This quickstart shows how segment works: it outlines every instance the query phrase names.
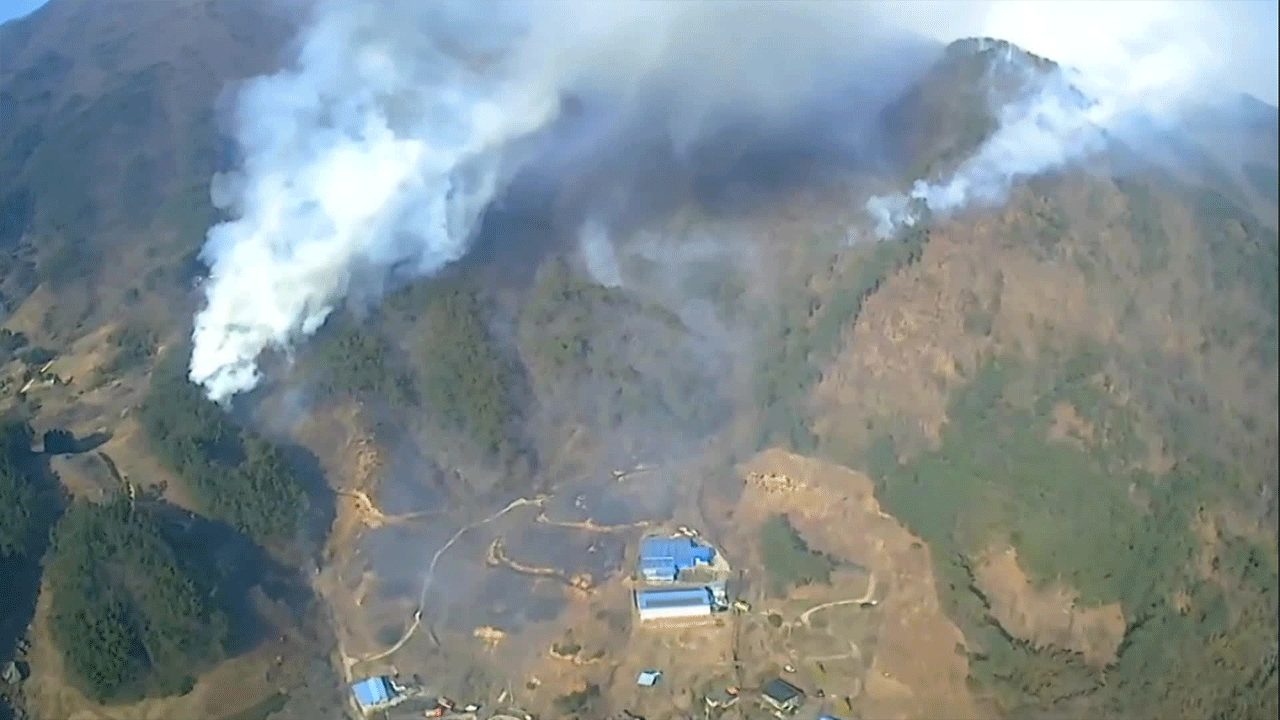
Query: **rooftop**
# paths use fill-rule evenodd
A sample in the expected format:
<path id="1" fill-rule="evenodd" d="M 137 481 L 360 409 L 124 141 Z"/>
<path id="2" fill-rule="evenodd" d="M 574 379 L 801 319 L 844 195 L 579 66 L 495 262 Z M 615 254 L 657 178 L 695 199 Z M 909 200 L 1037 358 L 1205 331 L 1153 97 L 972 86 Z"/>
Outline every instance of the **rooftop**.
<path id="1" fill-rule="evenodd" d="M 676 538 L 656 537 L 642 539 L 640 550 L 640 561 L 642 566 L 652 566 L 664 563 L 671 563 L 682 569 L 702 563 L 710 563 L 714 557 L 714 550 L 685 537 Z"/>
<path id="2" fill-rule="evenodd" d="M 764 685 L 761 691 L 767 698 L 771 699 L 780 704 L 784 704 L 790 702 L 803 695 L 803 691 L 790 683 L 780 678 L 775 678 Z"/>
<path id="3" fill-rule="evenodd" d="M 651 569 L 664 570 L 675 567 L 674 559 L 670 557 L 642 556 L 640 559 L 640 564 L 643 569 Z"/>
<path id="4" fill-rule="evenodd" d="M 397 695 L 387 677 L 376 677 L 359 681 L 353 684 L 351 690 L 356 700 L 362 708 L 372 708 L 391 701 Z"/>
<path id="5" fill-rule="evenodd" d="M 681 607 L 710 604 L 710 596 L 708 591 L 704 586 L 694 588 L 665 589 L 657 590 L 642 590 L 637 592 L 637 604 L 642 609 L 652 609 L 668 607 Z"/>

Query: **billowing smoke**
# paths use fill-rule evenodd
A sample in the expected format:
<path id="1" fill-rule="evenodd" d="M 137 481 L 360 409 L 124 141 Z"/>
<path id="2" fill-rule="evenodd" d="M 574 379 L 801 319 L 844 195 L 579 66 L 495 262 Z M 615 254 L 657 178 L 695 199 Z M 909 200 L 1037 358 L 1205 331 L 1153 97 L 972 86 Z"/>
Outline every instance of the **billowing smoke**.
<path id="1" fill-rule="evenodd" d="M 1222 95 L 1224 73 L 1242 72 L 1241 59 L 1224 45 L 1240 38 L 1239 26 L 1266 22 L 1246 9 L 1200 3 L 1129 2 L 1122 8 L 1113 3 L 1067 2 L 1049 4 L 1007 3 L 993 8 L 984 26 L 1006 38 L 1041 50 L 1062 63 L 1048 71 L 1028 55 L 1004 43 L 995 61 L 1003 72 L 1021 72 L 1027 83 L 1022 93 L 993 110 L 999 120 L 995 132 L 949 176 L 936 181 L 918 179 L 906 194 L 870 197 L 865 207 L 876 223 L 875 232 L 879 238 L 890 237 L 898 228 L 914 225 L 923 210 L 944 214 L 972 205 L 998 204 L 1016 179 L 1055 169 L 1103 148 L 1109 135 L 1123 137 L 1127 131 L 1175 122 L 1180 111 L 1210 95 Z M 974 51 L 988 50 L 992 40 L 974 42 Z M 1079 43 L 1080 36 L 1099 35 L 1098 42 Z M 1250 76 L 1242 87 L 1258 91 Z"/>
<path id="2" fill-rule="evenodd" d="M 698 141 L 737 119 L 783 124 L 825 100 L 829 90 L 880 29 L 878 5 L 807 3 L 756 4 L 748 14 L 734 3 L 351 2 L 320 4 L 292 68 L 251 82 L 239 95 L 234 122 L 243 165 L 215 183 L 214 201 L 233 219 L 211 229 L 202 257 L 210 267 L 205 307 L 196 318 L 190 376 L 218 402 L 253 388 L 260 381 L 259 356 L 313 333 L 353 290 L 376 297 L 384 284 L 434 272 L 465 254 L 486 209 L 521 166 L 535 157 L 590 156 L 631 129 L 657 126 L 673 148 L 692 151 Z M 608 109 L 567 139 L 549 130 L 572 95 Z M 851 29 L 864 43 L 849 43 Z"/>
<path id="3" fill-rule="evenodd" d="M 233 122 L 241 157 L 240 168 L 214 182 L 214 201 L 232 219 L 211 229 L 201 257 L 210 266 L 205 306 L 196 319 L 190 377 L 219 402 L 257 386 L 263 352 L 284 351 L 319 328 L 336 307 L 353 296 L 375 301 L 388 286 L 432 273 L 467 254 L 488 211 L 519 175 L 540 175 L 587 203 L 601 196 L 624 197 L 635 212 L 633 193 L 618 192 L 619 176 L 660 185 L 640 170 L 648 148 L 664 147 L 680 162 L 710 164 L 714 171 L 689 174 L 714 183 L 747 170 L 784 178 L 792 168 L 767 150 L 783 148 L 789 157 L 842 158 L 866 151 L 855 139 L 895 85 L 885 79 L 919 62 L 893 43 L 912 27 L 936 41 L 989 33 L 1012 38 L 1035 23 L 1009 20 L 1013 3 L 945 2 L 906 7 L 896 2 L 567 1 L 387 2 L 334 0 L 317 6 L 292 67 L 249 83 L 239 94 Z M 1093 146 L 1099 121 L 1126 107 L 1096 93 L 1080 104 L 1064 82 L 1051 82 L 1044 92 L 1006 110 L 1000 131 L 952 177 L 937 185 L 918 185 L 911 195 L 938 209 L 998 198 L 1010 177 L 1062 163 Z M 608 275 L 608 220 L 582 210 L 574 220 L 599 223 L 580 229 L 596 272 Z M 872 201 L 885 229 L 909 218 L 904 197 Z M 742 152 L 707 152 L 710 139 L 732 137 Z M 1165 59 L 1142 66 L 1158 79 L 1179 72 Z M 1096 34 L 1114 26 L 1105 8 L 1089 32 Z M 1128 87 L 1142 76 L 1131 72 L 1108 87 Z"/>
<path id="4" fill-rule="evenodd" d="M 585 223 L 581 232 L 581 246 L 586 268 L 596 282 L 606 287 L 619 287 L 623 285 L 622 275 L 613 245 L 603 225 L 595 221 Z"/>
<path id="5" fill-rule="evenodd" d="M 1024 76 L 1030 87 L 1023 91 L 1022 97 L 996 109 L 998 122 L 996 131 L 946 179 L 935 182 L 919 178 L 907 194 L 887 196 L 874 196 L 867 201 L 866 208 L 876 221 L 876 235 L 882 238 L 890 237 L 901 225 L 912 226 L 923 209 L 938 213 L 948 213 L 973 204 L 994 204 L 1002 198 L 1015 179 L 1056 167 L 1104 146 L 1106 124 L 1114 118 L 1115 106 L 1088 98 L 1069 82 L 1067 74 L 1056 69 L 1044 73 L 1033 66 L 1030 58 L 1010 45 L 1004 45 L 996 62 L 1014 65 L 1012 71 Z M 975 49 L 981 51 L 986 42 L 978 42 Z"/>
<path id="6" fill-rule="evenodd" d="M 524 29 L 496 3 L 483 24 L 449 4 L 432 4 L 387 23 L 386 12 L 401 6 L 350 1 L 326 6 L 301 47 L 297 68 L 253 81 L 240 95 L 235 128 L 243 156 L 242 170 L 215 182 L 214 200 L 236 219 L 212 228 L 202 256 L 211 266 L 206 306 L 196 319 L 190 374 L 217 401 L 252 388 L 259 381 L 258 354 L 314 332 L 356 282 L 383 281 L 387 272 L 428 273 L 463 255 L 478 217 L 503 181 L 510 143 L 544 124 L 555 112 L 555 96 L 517 78 L 520 58 L 508 52 Z M 510 69 L 483 68 L 486 58 Z"/>

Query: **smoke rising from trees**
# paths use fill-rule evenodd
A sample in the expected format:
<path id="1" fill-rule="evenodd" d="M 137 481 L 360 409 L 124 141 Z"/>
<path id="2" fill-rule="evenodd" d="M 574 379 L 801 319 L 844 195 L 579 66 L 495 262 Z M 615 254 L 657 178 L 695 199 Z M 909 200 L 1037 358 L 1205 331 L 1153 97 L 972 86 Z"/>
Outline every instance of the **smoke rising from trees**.
<path id="1" fill-rule="evenodd" d="M 905 9 L 895 2 L 753 2 L 750 13 L 731 2 L 571 2 L 508 2 L 436 3 L 334 2 L 319 4 L 302 34 L 295 63 L 278 73 L 251 81 L 238 95 L 233 123 L 242 162 L 214 183 L 214 201 L 231 219 L 210 229 L 202 257 L 210 267 L 205 306 L 195 320 L 190 375 L 213 399 L 223 402 L 258 385 L 263 351 L 284 351 L 311 334 L 350 295 L 375 299 L 400 282 L 432 274 L 467 254 L 488 210 L 519 173 L 534 170 L 548 183 L 581 186 L 580 206 L 623 196 L 631 213 L 670 178 L 614 173 L 660 146 L 680 171 L 716 183 L 733 176 L 745 156 L 755 165 L 774 164 L 782 177 L 796 157 L 842 162 L 874 150 L 864 143 L 870 120 L 923 57 L 904 37 L 939 39 L 995 26 L 1012 34 L 1031 26 L 997 3 L 950 3 Z M 1134 52 L 1152 59 L 1122 79 L 1139 82 L 1138 91 L 1111 77 L 1101 88 L 1130 87 L 1118 106 L 1114 95 L 1094 94 L 1081 104 L 1063 89 L 1085 83 L 1045 83 L 1046 92 L 1005 110 L 1002 127 L 955 176 L 935 185 L 918 185 L 909 196 L 874 199 L 868 206 L 884 231 L 905 220 L 911 196 L 944 210 L 978 200 L 995 201 L 1010 177 L 1060 164 L 1093 146 L 1098 119 L 1158 96 L 1168 78 L 1188 80 L 1170 58 L 1193 62 L 1201 56 L 1168 48 L 1153 52 L 1149 45 Z M 609 224 L 580 208 L 580 220 Z"/>

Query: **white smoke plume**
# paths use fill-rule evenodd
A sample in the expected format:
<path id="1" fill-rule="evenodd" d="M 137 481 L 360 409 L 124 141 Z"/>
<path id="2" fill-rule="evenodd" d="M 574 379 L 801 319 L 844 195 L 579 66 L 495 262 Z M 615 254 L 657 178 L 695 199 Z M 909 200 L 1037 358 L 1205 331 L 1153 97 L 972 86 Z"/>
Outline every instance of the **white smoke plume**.
<path id="1" fill-rule="evenodd" d="M 292 339 L 313 333 L 348 291 L 360 266 L 427 273 L 462 255 L 477 218 L 502 181 L 505 145 L 542 125 L 554 112 L 554 97 L 538 93 L 536 87 L 510 81 L 515 72 L 479 71 L 466 61 L 511 45 L 520 27 L 492 9 L 492 22 L 480 26 L 444 4 L 405 17 L 399 27 L 385 24 L 382 5 L 352 1 L 326 6 L 301 47 L 297 68 L 253 81 L 240 95 L 236 129 L 244 160 L 242 170 L 215 183 L 214 201 L 237 219 L 212 228 L 201 256 L 211 265 L 206 306 L 196 319 L 190 376 L 219 402 L 258 383 L 257 356 L 268 347 L 287 348 Z M 517 63 L 519 58 L 507 55 L 500 62 Z"/>
<path id="2" fill-rule="evenodd" d="M 580 235 L 580 244 L 586 268 L 596 282 L 606 287 L 620 287 L 624 284 L 617 256 L 612 241 L 603 225 L 597 221 L 589 221 L 583 225 Z"/>
<path id="3" fill-rule="evenodd" d="M 916 222 L 924 209 L 945 214 L 973 205 L 998 204 L 1016 179 L 1055 169 L 1102 149 L 1109 134 L 1121 135 L 1139 119 L 1156 125 L 1176 121 L 1177 113 L 1207 96 L 1223 93 L 1225 72 L 1240 71 L 1240 58 L 1231 53 L 1230 40 L 1241 38 L 1240 26 L 1258 22 L 1257 13 L 1244 8 L 1249 3 L 1157 2 L 1099 3 L 1089 1 L 1053 3 L 1001 3 L 990 9 L 984 26 L 998 37 L 1019 42 L 1064 63 L 1058 69 L 1037 75 L 1028 56 L 1008 50 L 1002 62 L 1023 67 L 1030 81 L 1030 92 L 997 110 L 998 130 L 948 177 L 934 182 L 919 178 L 905 194 L 870 197 L 865 206 L 876 223 L 875 232 L 882 239 Z M 1257 91 L 1258 85 L 1247 81 L 1241 88 Z M 1078 42 L 1083 35 L 1097 38 L 1089 43 Z"/>
<path id="4" fill-rule="evenodd" d="M 677 143 L 690 142 L 720 116 L 746 112 L 767 118 L 806 103 L 828 85 L 820 75 L 857 50 L 837 28 L 859 27 L 870 38 L 873 15 L 857 4 L 771 3 L 745 14 L 734 3 L 570 2 L 373 2 L 350 0 L 319 5 L 292 68 L 251 82 L 239 95 L 234 125 L 243 166 L 215 183 L 214 202 L 234 219 L 212 228 L 201 257 L 212 269 L 205 285 L 206 305 L 195 320 L 190 376 L 217 402 L 254 388 L 260 379 L 259 356 L 268 349 L 283 349 L 315 331 L 358 284 L 362 292 L 391 278 L 429 274 L 465 254 L 482 214 L 537 142 L 521 142 L 556 119 L 564 92 L 606 94 L 617 107 L 664 105 L 668 133 Z"/>
<path id="5" fill-rule="evenodd" d="M 876 234 L 881 238 L 890 237 L 899 227 L 914 225 L 924 207 L 935 213 L 947 213 L 975 204 L 994 204 L 1002 198 L 1014 180 L 1056 167 L 1101 147 L 1105 138 L 1104 129 L 1115 116 L 1116 106 L 1087 99 L 1067 81 L 1065 73 L 1056 71 L 1044 77 L 1032 79 L 1034 90 L 1025 98 L 999 109 L 997 130 L 948 178 L 932 183 L 924 179 L 917 180 L 909 192 L 902 195 L 874 196 L 867 201 L 866 208 L 876 221 Z M 1021 63 L 1023 59 L 1010 53 L 1005 62 Z"/>
<path id="6" fill-rule="evenodd" d="M 761 2 L 616 0 L 435 2 L 336 0 L 318 5 L 291 68 L 250 82 L 239 94 L 234 121 L 241 167 L 214 182 L 214 201 L 232 219 L 211 229 L 201 256 L 210 268 L 205 306 L 195 320 L 190 378 L 222 403 L 260 382 L 259 358 L 267 350 L 285 351 L 316 330 L 352 293 L 376 299 L 385 284 L 435 272 L 466 253 L 489 206 L 526 162 L 558 141 L 566 155 L 589 155 L 634 127 L 658 125 L 673 148 L 689 147 L 742 116 L 776 123 L 814 115 L 846 83 L 879 73 L 857 63 L 906 29 L 945 41 L 963 35 L 1004 34 L 1011 39 L 1034 23 L 1008 20 L 1013 3 L 957 2 Z M 947 184 L 917 188 L 922 198 L 943 208 L 998 195 L 1005 177 L 1061 162 L 1089 144 L 1088 128 L 1098 110 L 1032 104 L 1007 120 L 1000 133 Z M 603 99 L 611 114 L 567 140 L 548 130 L 559 120 L 566 95 Z M 1110 26 L 1101 21 L 1090 29 L 1095 35 Z M 888 210 L 889 225 L 905 217 Z"/>

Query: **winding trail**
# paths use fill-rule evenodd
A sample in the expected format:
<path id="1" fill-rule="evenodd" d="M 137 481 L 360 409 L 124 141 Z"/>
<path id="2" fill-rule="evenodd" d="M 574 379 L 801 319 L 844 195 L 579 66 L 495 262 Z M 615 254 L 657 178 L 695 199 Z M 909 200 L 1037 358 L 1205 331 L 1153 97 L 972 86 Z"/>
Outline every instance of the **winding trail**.
<path id="1" fill-rule="evenodd" d="M 436 551 L 429 564 L 421 587 L 417 607 L 414 613 L 412 622 L 398 641 L 389 648 L 377 653 L 357 659 L 351 662 L 370 662 L 382 659 L 396 652 L 407 643 L 421 624 L 421 619 L 427 596 L 437 564 L 442 555 L 463 535 L 470 530 L 493 521 L 519 507 L 531 505 L 540 506 L 552 496 L 543 495 L 530 498 L 518 498 L 502 509 L 489 516 L 463 526 L 456 531 L 453 536 Z"/>
<path id="2" fill-rule="evenodd" d="M 872 602 L 872 598 L 876 589 L 876 582 L 875 575 L 871 574 L 869 581 L 868 586 L 862 598 L 841 600 L 828 602 L 817 605 L 807 610 L 801 614 L 799 618 L 802 624 L 809 628 L 810 625 L 810 618 L 813 613 L 828 608 L 853 604 L 863 605 Z"/>
<path id="3" fill-rule="evenodd" d="M 436 510 L 415 512 L 399 515 L 388 515 L 382 512 L 373 502 L 363 490 L 336 490 L 335 494 L 355 499 L 356 512 L 362 524 L 372 528 L 377 528 L 388 525 L 406 524 L 441 515 L 446 511 L 440 509 Z"/>
<path id="4" fill-rule="evenodd" d="M 820 604 L 808 609 L 799 616 L 800 622 L 807 628 L 811 628 L 810 619 L 813 613 L 822 610 L 840 606 L 857 604 L 858 605 L 875 604 L 872 599 L 876 589 L 876 575 L 870 574 L 867 588 L 861 598 L 832 601 Z M 794 655 L 793 656 L 808 662 L 827 662 L 854 658 L 854 662 L 861 662 L 862 656 L 858 645 L 852 641 L 845 640 L 851 649 L 848 653 L 822 656 L 800 658 Z"/>
<path id="5" fill-rule="evenodd" d="M 584 521 L 563 521 L 551 520 L 544 511 L 535 518 L 535 522 L 552 526 L 585 530 L 603 534 L 648 527 L 652 524 L 648 521 L 642 521 L 613 525 L 599 525 L 588 519 Z"/>
<path id="6" fill-rule="evenodd" d="M 545 494 L 529 498 L 518 498 L 491 515 L 461 527 L 436 551 L 428 565 L 412 620 L 398 641 L 385 650 L 358 658 L 344 658 L 345 669 L 349 675 L 350 667 L 356 663 L 377 661 L 392 655 L 405 645 L 421 625 L 421 620 L 428 592 L 439 560 L 446 551 L 468 531 L 497 519 L 518 507 L 529 506 L 541 506 L 555 495 Z M 356 500 L 365 525 L 373 527 L 389 524 L 408 523 L 431 516 L 440 512 L 415 513 L 401 516 L 388 516 L 382 513 L 363 491 L 338 491 Z M 590 520 L 579 522 L 549 520 L 544 511 L 534 520 L 541 523 L 605 533 L 649 526 L 647 520 L 637 523 L 607 526 L 598 525 Z M 614 471 L 615 478 L 620 482 L 630 476 L 656 471 L 658 467 L 641 464 L 627 471 Z M 576 585 L 571 578 L 569 585 Z"/>
<path id="7" fill-rule="evenodd" d="M 523 564 L 506 555 L 501 538 L 496 538 L 489 547 L 486 559 L 486 565 L 503 568 L 515 573 L 532 577 L 553 578 L 576 590 L 587 593 L 591 592 L 594 584 L 591 575 L 583 573 L 574 576 L 560 569 L 532 566 Z"/>
<path id="8" fill-rule="evenodd" d="M 846 641 L 850 647 L 850 652 L 846 653 L 825 656 L 805 657 L 803 659 L 808 662 L 831 662 L 839 660 L 853 659 L 855 663 L 860 662 L 862 657 L 860 650 L 854 641 Z"/>

